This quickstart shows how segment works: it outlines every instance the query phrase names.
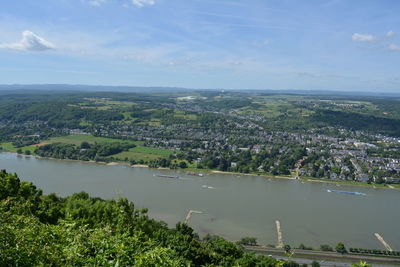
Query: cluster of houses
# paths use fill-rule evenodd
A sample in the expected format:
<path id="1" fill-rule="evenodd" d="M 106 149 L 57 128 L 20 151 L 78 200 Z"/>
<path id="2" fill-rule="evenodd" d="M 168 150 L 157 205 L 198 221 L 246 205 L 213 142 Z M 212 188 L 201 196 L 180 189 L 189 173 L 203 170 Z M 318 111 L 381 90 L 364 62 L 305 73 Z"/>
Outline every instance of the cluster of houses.
<path id="1" fill-rule="evenodd" d="M 256 122 L 266 118 L 257 114 L 241 115 L 232 110 L 223 111 L 215 109 L 207 112 L 224 116 L 224 126 L 206 127 L 199 125 L 197 121 L 184 123 L 180 122 L 175 123 L 152 125 L 148 123 L 111 125 L 98 126 L 94 131 L 99 136 L 122 136 L 144 141 L 147 146 L 195 153 L 199 162 L 205 154 L 211 151 L 224 151 L 249 150 L 253 155 L 276 148 L 282 153 L 294 146 L 301 146 L 305 148 L 308 156 L 313 156 L 313 161 L 305 160 L 298 169 L 298 175 L 333 179 L 354 180 L 366 182 L 373 182 L 377 180 L 394 183 L 400 182 L 400 167 L 399 158 L 380 155 L 380 151 L 391 149 L 396 151 L 400 149 L 400 138 L 386 136 L 378 134 L 372 134 L 361 131 L 352 131 L 342 128 L 336 129 L 325 127 L 329 130 L 336 130 L 334 135 L 321 134 L 321 129 L 309 129 L 305 131 L 294 132 L 282 131 L 271 131 L 262 127 Z M 195 112 L 206 112 L 198 106 L 187 105 L 185 110 Z M 77 128 L 69 132 L 76 134 L 87 134 Z M 359 105 L 356 104 L 330 103 L 337 105 Z M 230 167 L 235 167 L 236 162 L 232 162 Z M 171 104 L 171 108 L 176 108 L 175 104 Z M 377 152 L 373 154 L 368 152 L 372 150 Z M 385 144 L 384 149 L 381 144 Z M 184 108 L 181 104 L 180 109 Z M 279 164 L 278 160 L 275 165 Z"/>

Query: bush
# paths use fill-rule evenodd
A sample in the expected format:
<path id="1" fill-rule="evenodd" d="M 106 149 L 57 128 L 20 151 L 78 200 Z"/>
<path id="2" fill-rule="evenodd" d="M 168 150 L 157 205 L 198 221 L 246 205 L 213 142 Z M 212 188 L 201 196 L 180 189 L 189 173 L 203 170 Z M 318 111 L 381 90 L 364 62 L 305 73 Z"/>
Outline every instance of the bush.
<path id="1" fill-rule="evenodd" d="M 182 161 L 179 163 L 179 168 L 187 168 L 187 166 L 186 162 Z"/>
<path id="2" fill-rule="evenodd" d="M 324 251 L 333 251 L 333 248 L 331 246 L 324 244 L 323 243 L 320 247 L 321 250 Z"/>
<path id="3" fill-rule="evenodd" d="M 336 252 L 343 254 L 347 253 L 347 251 L 343 243 L 339 242 L 336 246 Z"/>
<path id="4" fill-rule="evenodd" d="M 312 247 L 308 247 L 306 246 L 302 243 L 301 243 L 298 248 L 304 250 L 313 250 L 313 248 Z"/>
<path id="5" fill-rule="evenodd" d="M 256 246 L 257 244 L 257 239 L 254 237 L 243 237 L 245 238 L 241 238 L 238 242 L 237 240 L 237 244 L 241 245 Z"/>
<path id="6" fill-rule="evenodd" d="M 397 256 L 400 256 L 400 252 L 396 251 L 379 250 L 375 249 L 371 249 L 355 248 L 351 248 L 348 250 L 352 253 L 366 254 L 379 255 Z"/>

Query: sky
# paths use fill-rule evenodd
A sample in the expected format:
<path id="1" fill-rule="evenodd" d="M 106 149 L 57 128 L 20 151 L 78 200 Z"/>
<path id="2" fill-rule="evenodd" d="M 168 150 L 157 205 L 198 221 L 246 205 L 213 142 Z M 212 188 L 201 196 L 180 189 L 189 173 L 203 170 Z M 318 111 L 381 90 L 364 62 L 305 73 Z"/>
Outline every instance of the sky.
<path id="1" fill-rule="evenodd" d="M 400 0 L 39 0 L 9 0 L 0 2 L 0 84 L 76 84 L 182 87 L 190 88 L 259 89 L 277 89 L 400 92 Z"/>

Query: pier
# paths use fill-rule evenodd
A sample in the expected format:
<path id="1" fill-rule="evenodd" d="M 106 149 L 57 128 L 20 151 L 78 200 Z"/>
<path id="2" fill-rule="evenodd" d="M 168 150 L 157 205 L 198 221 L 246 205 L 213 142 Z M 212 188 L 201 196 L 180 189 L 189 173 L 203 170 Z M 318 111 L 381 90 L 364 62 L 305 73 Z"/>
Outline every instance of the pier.
<path id="1" fill-rule="evenodd" d="M 187 224 L 188 224 L 191 218 L 192 214 L 201 214 L 204 212 L 193 210 L 189 210 L 189 211 L 186 217 L 184 222 Z"/>
<path id="2" fill-rule="evenodd" d="M 277 248 L 283 248 L 284 246 L 282 235 L 281 227 L 280 225 L 280 221 L 278 220 L 276 220 L 276 227 L 278 239 Z"/>
<path id="3" fill-rule="evenodd" d="M 379 233 L 375 233 L 375 236 L 386 249 L 386 250 L 390 251 L 394 251 L 393 250 L 390 246 L 383 238 Z"/>

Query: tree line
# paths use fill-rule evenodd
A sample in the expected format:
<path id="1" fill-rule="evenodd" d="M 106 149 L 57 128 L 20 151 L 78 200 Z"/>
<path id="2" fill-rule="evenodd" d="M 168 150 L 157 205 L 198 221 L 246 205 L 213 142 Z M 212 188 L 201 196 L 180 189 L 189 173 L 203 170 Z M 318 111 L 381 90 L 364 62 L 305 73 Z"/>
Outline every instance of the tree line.
<path id="1" fill-rule="evenodd" d="M 72 144 L 58 143 L 47 144 L 42 146 L 37 147 L 34 152 L 38 155 L 42 157 L 48 157 L 62 159 L 68 159 L 90 161 L 88 160 L 103 161 L 108 161 L 107 157 L 111 155 L 117 154 L 123 151 L 126 151 L 131 148 L 135 147 L 135 145 L 131 143 L 121 142 L 106 142 L 90 144 L 87 142 L 82 142 L 80 146 Z"/>

